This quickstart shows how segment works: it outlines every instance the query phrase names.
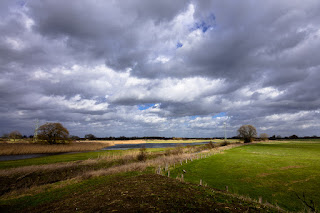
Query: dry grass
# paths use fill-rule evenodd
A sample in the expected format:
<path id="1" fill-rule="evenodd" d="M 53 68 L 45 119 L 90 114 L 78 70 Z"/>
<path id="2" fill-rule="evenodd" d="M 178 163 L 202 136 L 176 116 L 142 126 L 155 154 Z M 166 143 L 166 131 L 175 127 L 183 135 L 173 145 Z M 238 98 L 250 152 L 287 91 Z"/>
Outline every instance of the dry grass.
<path id="1" fill-rule="evenodd" d="M 136 171 L 142 171 L 149 167 L 161 168 L 161 172 L 165 172 L 170 168 L 168 167 L 173 167 L 177 164 L 187 163 L 188 162 L 196 159 L 205 158 L 215 154 L 221 153 L 225 150 L 244 145 L 242 144 L 232 144 L 230 145 L 221 147 L 217 147 L 213 149 L 209 150 L 204 150 L 198 153 L 191 152 L 193 151 L 198 151 L 193 146 L 188 149 L 183 149 L 183 152 L 181 153 L 170 155 L 162 155 L 158 157 L 148 160 L 144 162 L 136 162 L 104 169 L 94 171 L 90 171 L 81 176 L 87 178 L 89 177 L 93 177 L 112 174 L 123 172 Z M 138 152 L 132 153 L 135 159 L 138 154 Z M 131 155 L 127 156 L 128 157 Z"/>
<path id="2" fill-rule="evenodd" d="M 180 155 L 162 156 L 149 160 L 142 162 L 136 162 L 118 166 L 112 167 L 107 169 L 103 169 L 95 171 L 90 171 L 86 173 L 81 177 L 83 178 L 87 178 L 100 176 L 114 174 L 122 172 L 137 171 L 142 171 L 146 169 L 148 167 L 159 167 L 163 168 L 171 166 L 182 161 L 185 161 L 185 159 L 189 159 L 195 155 L 193 154 L 182 154 Z"/>
<path id="3" fill-rule="evenodd" d="M 111 144 L 106 143 L 92 142 L 75 142 L 77 143 L 63 144 L 48 145 L 46 144 L 37 144 L 15 143 L 0 143 L 0 155 L 9 155 L 30 154 L 51 153 L 77 152 L 88 151 L 93 151 L 98 150 L 111 145 Z"/>
<path id="4" fill-rule="evenodd" d="M 110 145 L 111 146 L 119 144 L 137 144 L 146 143 L 146 141 L 142 140 L 110 140 L 112 141 L 106 140 L 87 140 L 84 142 L 93 143 L 105 143 Z"/>
<path id="5" fill-rule="evenodd" d="M 111 154 L 112 155 L 104 154 L 101 155 L 97 158 L 78 161 L 63 163 L 57 163 L 41 165 L 34 165 L 15 168 L 7 169 L 0 170 L 0 177 L 7 177 L 20 174 L 23 175 L 41 171 L 51 171 L 64 169 L 73 168 L 76 166 L 92 166 L 97 165 L 101 163 L 112 162 L 118 160 L 122 160 L 123 163 L 129 162 L 137 158 L 137 156 L 139 152 L 135 150 L 131 150 L 133 151 L 128 151 L 124 154 L 123 155 Z"/>
<path id="6" fill-rule="evenodd" d="M 139 154 L 139 150 L 128 151 L 124 155 L 113 154 L 103 154 L 94 159 L 89 159 L 81 161 L 63 163 L 59 163 L 40 165 L 34 165 L 8 169 L 0 170 L 0 176 L 9 176 L 17 174 L 24 174 L 31 173 L 37 171 L 43 171 L 54 170 L 71 167 L 77 166 L 92 165 L 96 165 L 101 163 L 110 162 L 118 160 L 122 160 L 124 163 L 132 161 L 136 159 Z M 221 153 L 225 150 L 244 145 L 245 144 L 233 144 L 221 147 L 217 147 L 213 149 L 207 150 L 203 150 L 198 152 L 197 148 L 193 147 L 186 148 L 176 154 L 168 155 L 168 153 L 161 154 L 160 157 L 155 157 L 152 159 L 142 163 L 147 164 L 147 166 L 151 166 L 155 164 L 155 160 L 157 166 L 171 165 L 175 163 L 180 162 L 180 160 L 191 159 L 197 159 L 209 156 L 214 154 Z M 154 153 L 147 153 L 148 156 L 158 155 L 160 154 Z M 173 151 L 172 154 L 177 152 Z M 178 146 L 177 149 L 181 149 Z"/>
<path id="7" fill-rule="evenodd" d="M 214 148 L 209 150 L 204 150 L 196 153 L 190 151 L 199 151 L 192 147 L 185 148 L 182 153 L 176 154 L 166 155 L 166 153 L 147 152 L 148 159 L 145 161 L 138 161 L 139 150 L 135 150 L 129 151 L 122 155 L 102 155 L 97 158 L 74 162 L 27 166 L 15 168 L 0 170 L 0 179 L 6 183 L 1 190 L 1 197 L 12 193 L 21 192 L 28 193 L 27 188 L 42 189 L 40 186 L 44 186 L 50 183 L 58 183 L 62 181 L 70 180 L 75 178 L 79 180 L 100 176 L 132 171 L 143 171 L 148 168 L 155 168 L 157 174 L 167 175 L 168 171 L 178 165 L 186 163 L 196 159 L 206 158 L 211 155 L 223 152 L 223 150 L 229 149 L 240 145 L 236 144 L 237 145 L 232 145 Z M 38 181 L 33 181 L 35 177 Z"/>

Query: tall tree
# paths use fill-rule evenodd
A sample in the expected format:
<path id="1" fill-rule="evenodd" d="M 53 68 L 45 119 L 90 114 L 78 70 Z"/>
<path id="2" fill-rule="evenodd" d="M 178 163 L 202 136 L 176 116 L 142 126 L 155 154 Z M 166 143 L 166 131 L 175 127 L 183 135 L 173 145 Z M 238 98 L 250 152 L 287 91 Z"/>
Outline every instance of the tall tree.
<path id="1" fill-rule="evenodd" d="M 59 123 L 47 123 L 39 127 L 38 132 L 38 138 L 43 141 L 45 141 L 50 144 L 63 143 L 64 143 L 68 142 L 69 134 L 68 130 L 61 124 Z"/>
<path id="2" fill-rule="evenodd" d="M 244 125 L 242 126 L 238 129 L 239 136 L 243 139 L 244 139 L 245 144 L 246 143 L 248 143 L 253 141 L 256 136 L 257 138 L 257 132 L 255 127 L 251 125 Z"/>

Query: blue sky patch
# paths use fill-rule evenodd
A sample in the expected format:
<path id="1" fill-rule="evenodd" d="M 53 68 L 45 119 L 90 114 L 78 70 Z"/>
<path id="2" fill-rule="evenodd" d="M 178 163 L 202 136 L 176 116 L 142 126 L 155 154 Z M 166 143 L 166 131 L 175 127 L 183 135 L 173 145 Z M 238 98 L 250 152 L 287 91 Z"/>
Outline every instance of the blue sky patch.
<path id="1" fill-rule="evenodd" d="M 210 29 L 214 27 L 216 18 L 214 14 L 212 13 L 205 19 L 207 20 L 201 20 L 200 22 L 196 22 L 192 28 L 191 27 L 191 31 L 198 30 L 196 29 L 201 29 L 204 34 L 208 29 Z"/>
<path id="2" fill-rule="evenodd" d="M 177 48 L 180 48 L 184 45 L 182 43 L 178 41 L 176 45 Z"/>
<path id="3" fill-rule="evenodd" d="M 194 120 L 200 116 L 196 115 L 194 116 L 190 116 L 190 120 Z"/>
<path id="4" fill-rule="evenodd" d="M 202 21 L 200 22 L 195 23 L 195 25 L 193 29 L 194 30 L 201 29 L 204 34 L 208 29 L 212 27 L 212 26 L 204 21 Z"/>
<path id="5" fill-rule="evenodd" d="M 152 104 L 148 104 L 138 105 L 138 109 L 141 110 L 145 110 L 150 108 L 151 107 L 155 106 L 155 104 L 151 103 Z"/>
<path id="6" fill-rule="evenodd" d="M 213 118 L 224 117 L 228 114 L 226 112 L 222 112 L 217 114 L 213 116 L 211 117 Z"/>

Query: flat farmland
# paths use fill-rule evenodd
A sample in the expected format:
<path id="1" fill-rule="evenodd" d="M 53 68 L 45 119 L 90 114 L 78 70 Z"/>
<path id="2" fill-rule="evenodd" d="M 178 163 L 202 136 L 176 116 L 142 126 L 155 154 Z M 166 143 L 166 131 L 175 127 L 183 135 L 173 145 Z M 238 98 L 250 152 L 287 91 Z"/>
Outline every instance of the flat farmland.
<path id="1" fill-rule="evenodd" d="M 200 179 L 208 186 L 223 190 L 228 186 L 229 192 L 250 197 L 259 200 L 273 204 L 290 211 L 301 211 L 308 205 L 315 207 L 319 210 L 320 202 L 319 192 L 320 190 L 320 141 L 314 140 L 309 140 L 305 141 L 292 141 L 270 142 L 257 143 L 246 146 L 237 147 L 201 160 L 197 160 L 174 169 L 171 173 L 175 176 L 179 176 L 185 169 L 184 179 L 190 182 L 199 183 Z"/>

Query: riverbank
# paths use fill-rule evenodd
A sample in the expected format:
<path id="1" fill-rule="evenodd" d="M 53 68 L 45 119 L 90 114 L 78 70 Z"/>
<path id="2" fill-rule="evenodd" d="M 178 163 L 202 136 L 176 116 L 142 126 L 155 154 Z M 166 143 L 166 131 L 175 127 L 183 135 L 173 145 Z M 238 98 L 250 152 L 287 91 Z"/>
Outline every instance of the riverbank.
<path id="1" fill-rule="evenodd" d="M 79 142 L 73 142 L 66 144 L 55 144 L 51 145 L 47 144 L 37 144 L 24 141 L 20 140 L 19 142 L 15 143 L 0 143 L 0 156 L 17 155 L 43 154 L 61 153 L 76 152 L 95 151 L 100 150 L 104 148 L 119 145 L 123 145 L 130 144 L 134 145 L 143 144 L 149 144 L 170 143 L 174 144 L 187 143 L 197 143 L 201 144 L 201 142 L 208 142 L 211 140 L 150 140 L 117 140 L 113 141 L 103 140 L 91 140 L 93 141 L 88 140 Z M 213 142 L 220 142 L 223 140 L 217 140 Z"/>

